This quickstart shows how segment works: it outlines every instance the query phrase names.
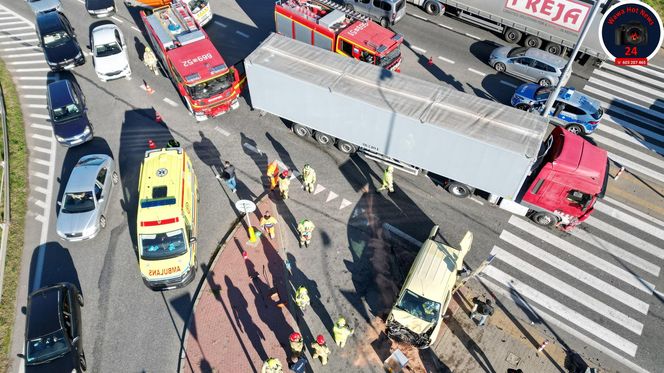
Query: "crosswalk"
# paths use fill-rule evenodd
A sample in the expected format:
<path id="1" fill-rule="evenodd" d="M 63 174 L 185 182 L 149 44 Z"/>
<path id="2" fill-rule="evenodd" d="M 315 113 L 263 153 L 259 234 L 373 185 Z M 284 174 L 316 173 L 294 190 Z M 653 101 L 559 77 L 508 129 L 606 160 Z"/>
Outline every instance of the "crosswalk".
<path id="1" fill-rule="evenodd" d="M 599 146 L 608 150 L 611 159 L 631 171 L 646 176 L 659 182 L 664 183 L 664 106 L 664 67 L 652 66 L 619 67 L 606 62 L 601 68 L 594 71 L 583 91 L 601 102 L 605 112 L 597 131 L 591 137 Z"/>
<path id="2" fill-rule="evenodd" d="M 640 337 L 648 325 L 649 310 L 652 300 L 663 295 L 653 285 L 660 276 L 664 253 L 664 222 L 609 197 L 597 203 L 595 212 L 585 225 L 569 234 L 544 229 L 523 218 L 512 216 L 492 250 L 495 260 L 480 275 L 481 280 L 496 293 L 517 304 L 525 312 L 545 320 L 548 324 L 570 333 L 614 357 L 635 371 L 645 371 L 633 363 L 639 347 Z M 617 229 L 618 225 L 629 226 L 629 231 Z"/>

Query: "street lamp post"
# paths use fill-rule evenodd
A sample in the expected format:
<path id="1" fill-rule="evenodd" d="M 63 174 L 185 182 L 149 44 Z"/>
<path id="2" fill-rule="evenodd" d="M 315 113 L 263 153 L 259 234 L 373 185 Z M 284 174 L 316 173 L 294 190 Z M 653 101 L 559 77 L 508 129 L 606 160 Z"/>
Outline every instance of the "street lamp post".
<path id="1" fill-rule="evenodd" d="M 591 10 L 590 14 L 585 23 L 568 61 L 554 90 L 550 95 L 541 114 L 541 115 L 546 118 L 559 94 L 561 87 L 566 84 L 570 76 L 573 63 L 587 34 L 594 19 L 600 9 L 600 1 L 596 0 Z"/>

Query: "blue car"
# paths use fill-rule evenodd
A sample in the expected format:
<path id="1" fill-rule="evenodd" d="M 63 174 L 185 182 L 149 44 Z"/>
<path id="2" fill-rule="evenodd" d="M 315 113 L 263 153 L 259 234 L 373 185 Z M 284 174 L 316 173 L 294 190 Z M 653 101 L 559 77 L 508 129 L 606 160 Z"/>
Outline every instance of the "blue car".
<path id="1" fill-rule="evenodd" d="M 558 98 L 554 104 L 549 115 L 553 124 L 560 125 L 573 133 L 580 135 L 587 135 L 593 133 L 597 127 L 602 116 L 603 112 L 599 102 L 582 93 L 577 91 L 573 88 L 567 87 L 563 87 L 560 91 Z M 552 87 L 544 87 L 534 83 L 526 83 L 517 88 L 511 100 L 511 105 L 522 110 L 536 110 L 541 112 L 550 94 L 554 88 Z"/>

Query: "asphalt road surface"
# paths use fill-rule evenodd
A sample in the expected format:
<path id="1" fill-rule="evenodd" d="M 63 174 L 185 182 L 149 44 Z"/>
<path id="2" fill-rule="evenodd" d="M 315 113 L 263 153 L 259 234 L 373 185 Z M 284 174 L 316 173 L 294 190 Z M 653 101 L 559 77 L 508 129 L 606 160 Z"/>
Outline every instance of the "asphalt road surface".
<path id="1" fill-rule="evenodd" d="M 168 79 L 150 74 L 139 59 L 146 44 L 135 7 L 127 9 L 119 2 L 117 16 L 101 21 L 88 17 L 81 0 L 63 0 L 64 10 L 77 31 L 79 43 L 85 47 L 92 24 L 111 21 L 121 27 L 130 46 L 132 79 L 101 83 L 94 73 L 91 61 L 69 73 L 51 74 L 45 63 L 32 29 L 33 16 L 25 2 L 0 2 L 0 55 L 11 70 L 21 95 L 30 152 L 30 193 L 24 256 L 12 356 L 22 351 L 25 299 L 30 291 L 53 282 L 70 281 L 79 285 L 87 301 L 83 311 L 84 345 L 90 371 L 158 372 L 175 371 L 180 363 L 180 339 L 197 285 L 169 292 L 151 292 L 141 281 L 132 242 L 138 169 L 149 138 L 162 145 L 172 136 L 179 140 L 192 157 L 199 180 L 201 199 L 199 247 L 200 262 L 204 264 L 237 215 L 232 206 L 234 198 L 215 178 L 222 160 L 230 160 L 238 169 L 238 195 L 248 199 L 263 192 L 261 176 L 268 160 L 278 158 L 296 170 L 310 162 L 317 170 L 320 187 L 312 197 L 294 190 L 283 215 L 314 220 L 324 251 L 306 270 L 324 277 L 316 286 L 330 315 L 342 313 L 357 321 L 379 314 L 385 306 L 381 294 L 395 289 L 375 280 L 385 274 L 369 244 L 379 227 L 405 242 L 413 254 L 433 224 L 441 224 L 441 237 L 454 246 L 468 229 L 474 232 L 475 242 L 466 263 L 474 268 L 492 252 L 497 258 L 481 279 L 521 321 L 531 322 L 608 369 L 659 372 L 664 363 L 658 347 L 664 335 L 661 267 L 664 257 L 664 227 L 663 96 L 664 60 L 660 56 L 647 68 L 619 69 L 609 66 L 593 71 L 588 83 L 575 76 L 570 84 L 603 101 L 607 113 L 592 140 L 610 152 L 613 176 L 621 164 L 628 170 L 617 180 L 610 180 L 609 192 L 591 219 L 573 234 L 544 230 L 523 219 L 491 207 L 479 196 L 463 201 L 455 199 L 426 177 L 396 173 L 397 193 L 388 197 L 368 192 L 378 183 L 381 165 L 360 156 L 349 158 L 334 150 L 295 137 L 278 117 L 254 113 L 243 99 L 239 109 L 203 123 L 194 122 Z M 410 6 L 410 13 L 394 29 L 404 34 L 402 73 L 449 85 L 472 94 L 506 103 L 519 80 L 495 73 L 485 62 L 492 48 L 503 43 L 496 35 L 444 16 L 433 18 Z M 121 181 L 112 192 L 106 229 L 90 242 L 71 244 L 59 240 L 54 230 L 58 200 L 74 163 L 81 155 L 98 152 L 112 154 L 118 164 Z M 273 30 L 272 1 L 212 0 L 213 20 L 206 28 L 229 65 L 240 61 Z M 69 150 L 58 145 L 52 136 L 45 108 L 46 82 L 66 77 L 77 80 L 84 91 L 96 136 L 93 142 Z M 157 91 L 150 96 L 140 87 L 144 80 Z M 445 149 L 431 149 L 431 155 L 444 161 Z M 163 117 L 163 125 L 154 122 L 156 111 Z M 22 362 L 15 359 L 15 372 Z"/>

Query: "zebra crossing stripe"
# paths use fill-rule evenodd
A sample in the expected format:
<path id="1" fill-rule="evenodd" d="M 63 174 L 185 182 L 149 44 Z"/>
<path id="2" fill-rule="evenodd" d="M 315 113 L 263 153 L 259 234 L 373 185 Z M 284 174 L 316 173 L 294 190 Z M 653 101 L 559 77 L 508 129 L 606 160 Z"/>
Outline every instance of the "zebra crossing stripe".
<path id="1" fill-rule="evenodd" d="M 638 158 L 643 161 L 651 164 L 660 168 L 664 168 L 664 160 L 659 158 L 648 155 L 633 148 L 625 146 L 615 141 L 602 136 L 597 134 L 592 137 L 596 142 L 601 143 L 607 146 L 612 148 L 617 149 L 624 153 Z"/>
<path id="2" fill-rule="evenodd" d="M 651 221 L 651 222 L 664 227 L 664 222 L 645 213 L 626 204 L 607 196 L 605 196 L 601 201 L 596 202 L 595 206 L 603 204 L 606 202 L 639 216 L 644 219 Z"/>
<path id="3" fill-rule="evenodd" d="M 610 101 L 611 103 L 604 103 L 610 112 L 613 108 L 613 103 L 618 103 L 630 107 L 630 108 L 650 115 L 658 118 L 664 120 L 664 113 L 658 112 L 637 104 L 631 102 L 618 97 L 613 96 L 613 94 L 591 86 L 586 85 L 583 90 L 594 94 L 604 98 Z M 619 91 L 623 91 L 625 89 L 620 88 Z"/>
<path id="4" fill-rule="evenodd" d="M 664 78 L 664 74 L 650 68 L 642 67 L 631 66 L 626 69 L 623 67 L 614 66 L 610 64 L 605 64 L 601 67 L 605 70 L 615 72 L 619 74 L 623 74 L 627 71 L 632 70 L 636 70 L 648 74 L 659 76 Z M 656 86 L 660 86 L 661 82 L 639 73 L 634 74 L 634 71 L 630 71 L 629 75 L 634 77 L 634 79 L 638 81 L 647 83 Z M 595 73 L 596 74 L 602 70 L 596 70 Z M 614 74 L 611 75 L 615 76 Z"/>
<path id="5" fill-rule="evenodd" d="M 600 204 L 599 206 L 595 206 L 594 209 L 608 215 L 632 226 L 659 239 L 664 239 L 664 229 L 655 226 L 645 222 L 626 213 L 605 204 Z M 659 252 L 664 253 L 664 250 L 660 250 Z"/>
<path id="6" fill-rule="evenodd" d="M 643 314 L 647 314 L 649 308 L 649 304 L 618 288 L 602 280 L 540 248 L 527 241 L 526 241 L 507 231 L 502 231 L 499 238 L 506 242 L 528 254 L 552 266 L 574 278 L 622 303 Z"/>
<path id="7" fill-rule="evenodd" d="M 664 259 L 664 249 L 642 239 L 634 235 L 619 229 L 603 221 L 591 216 L 584 222 L 587 224 L 621 240 L 637 248 L 655 256 L 660 259 Z M 661 239 L 663 236 L 655 236 Z"/>
<path id="8" fill-rule="evenodd" d="M 628 129 L 630 133 L 635 132 L 646 137 L 664 142 L 664 136 L 658 133 L 645 128 L 628 120 L 622 119 L 614 116 L 607 112 L 601 120 L 607 121 L 623 128 Z M 644 124 L 645 124 L 655 127 L 657 123 L 650 120 L 635 113 L 618 108 L 612 108 L 610 111 L 627 116 L 632 120 L 637 120 Z"/>
<path id="9" fill-rule="evenodd" d="M 521 298 L 518 298 L 513 300 L 521 307 L 531 308 L 532 312 L 549 324 L 555 326 L 577 338 L 584 343 L 604 353 L 622 364 L 634 373 L 651 373 L 647 370 L 642 368 L 611 349 L 579 331 L 578 328 L 567 325 L 536 306 L 530 304 Z M 504 297 L 513 299 L 512 294 L 486 277 L 480 277 L 480 281 L 488 287 L 495 293 L 501 294 Z"/>
<path id="10" fill-rule="evenodd" d="M 641 164 L 623 157 L 612 152 L 609 152 L 609 158 L 624 166 L 631 171 L 637 171 L 641 173 L 654 179 L 664 183 L 664 174 L 655 171 L 642 165 Z"/>
<path id="11" fill-rule="evenodd" d="M 653 152 L 664 154 L 664 147 L 654 144 L 640 137 L 635 136 L 635 134 L 631 131 L 625 131 L 625 128 L 619 129 L 614 128 L 606 123 L 608 121 L 604 121 L 603 125 L 598 129 L 597 133 L 605 133 L 618 138 L 636 146 L 637 147 L 646 150 L 646 154 Z"/>
<path id="12" fill-rule="evenodd" d="M 620 267 L 613 264 L 570 243 L 555 235 L 519 218 L 513 216 L 509 219 L 509 223 L 563 251 L 580 259 L 612 276 L 617 278 L 650 295 L 653 293 L 654 285 Z"/>
<path id="13" fill-rule="evenodd" d="M 492 278 L 502 285 L 508 288 L 510 292 L 514 292 L 536 303 L 582 329 L 583 329 L 633 357 L 636 353 L 637 345 L 624 338 L 574 310 L 547 296 L 493 266 L 489 266 L 482 272 L 487 276 Z"/>
<path id="14" fill-rule="evenodd" d="M 571 232 L 572 235 L 581 240 L 613 255 L 622 259 L 638 268 L 643 270 L 657 277 L 660 272 L 660 267 L 620 247 L 601 238 L 595 236 L 581 229 L 576 229 Z"/>
<path id="15" fill-rule="evenodd" d="M 578 303 L 635 333 L 641 335 L 643 328 L 643 324 L 623 313 L 615 309 L 555 277 L 523 260 L 516 256 L 511 254 L 497 246 L 494 246 L 491 253 L 503 262 L 554 290 L 574 300 Z M 549 289 L 543 290 L 545 293 L 550 294 Z M 529 280 L 528 283 L 533 284 Z"/>
<path id="16" fill-rule="evenodd" d="M 599 70 L 594 73 L 594 76 L 590 78 L 589 82 L 595 81 L 599 84 L 618 92 L 625 92 L 624 88 L 617 86 L 596 78 L 596 76 L 600 76 L 603 78 L 609 79 L 614 82 L 622 84 L 635 90 L 643 92 L 653 96 L 644 96 L 633 91 L 626 92 L 631 97 L 636 98 L 649 104 L 649 105 L 660 106 L 664 106 L 664 103 L 658 101 L 654 98 L 664 96 L 664 91 L 651 88 L 640 83 L 636 89 L 633 80 L 628 79 Z M 644 77 L 643 79 L 637 79 L 643 81 L 647 80 L 655 81 Z M 660 83 L 655 86 L 661 86 L 661 81 Z"/>

